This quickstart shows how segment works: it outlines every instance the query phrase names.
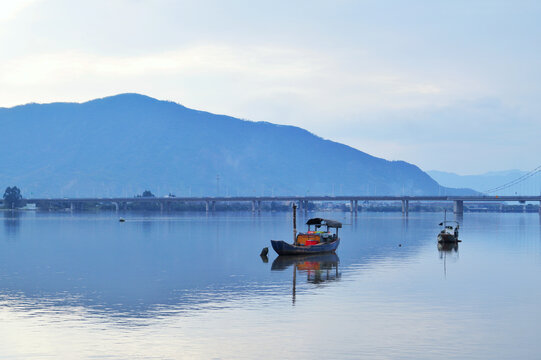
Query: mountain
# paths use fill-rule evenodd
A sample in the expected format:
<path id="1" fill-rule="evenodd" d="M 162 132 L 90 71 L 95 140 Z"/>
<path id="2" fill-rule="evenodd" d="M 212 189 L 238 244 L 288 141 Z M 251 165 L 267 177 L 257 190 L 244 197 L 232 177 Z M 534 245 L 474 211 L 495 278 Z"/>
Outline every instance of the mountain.
<path id="1" fill-rule="evenodd" d="M 519 178 L 527 173 L 527 172 L 519 170 L 512 170 L 491 172 L 475 175 L 458 175 L 453 173 L 433 170 L 427 172 L 430 176 L 443 186 L 465 188 L 470 188 L 480 192 L 495 188 Z M 519 187 L 531 187 L 528 181 L 511 188 L 499 191 L 498 194 L 503 195 L 513 195 L 517 191 Z M 537 183 L 533 185 L 537 191 L 538 186 L 538 178 L 536 178 L 531 180 Z"/>
<path id="2" fill-rule="evenodd" d="M 255 122 L 189 109 L 176 103 L 158 100 L 138 94 L 123 94 L 82 103 L 29 104 L 10 108 L 0 108 L 0 124 L 3 136 L 0 145 L 2 165 L 0 180 L 2 186 L 17 185 L 26 197 L 45 196 L 133 196 L 148 188 L 157 195 L 173 193 L 178 196 L 223 195 L 278 195 L 407 194 L 412 195 L 448 193 L 463 194 L 472 191 L 440 188 L 439 184 L 416 166 L 402 161 L 389 161 L 371 156 L 348 146 L 324 139 L 298 127 L 277 125 L 265 122 Z"/>

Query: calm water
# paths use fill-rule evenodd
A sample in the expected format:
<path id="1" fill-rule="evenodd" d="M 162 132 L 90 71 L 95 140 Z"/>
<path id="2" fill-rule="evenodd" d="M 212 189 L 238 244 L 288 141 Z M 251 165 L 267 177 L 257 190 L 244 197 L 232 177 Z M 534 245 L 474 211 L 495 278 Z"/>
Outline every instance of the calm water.
<path id="1" fill-rule="evenodd" d="M 201 214 L 149 215 L 134 213 L 124 214 L 128 222 L 119 223 L 117 214 L 0 213 L 0 333 L 0 358 L 106 358 L 117 359 L 209 358 L 394 359 L 541 359 L 541 238 L 539 214 L 464 214 L 461 235 L 463 241 L 457 249 L 438 250 L 435 237 L 443 214 L 412 213 L 406 221 L 398 214 L 360 213 L 356 219 L 345 213 L 316 214 L 345 222 L 337 255 L 291 261 L 279 257 L 271 250 L 266 263 L 258 255 L 271 239 L 291 239 L 291 214 L 282 213 L 205 215 Z"/>

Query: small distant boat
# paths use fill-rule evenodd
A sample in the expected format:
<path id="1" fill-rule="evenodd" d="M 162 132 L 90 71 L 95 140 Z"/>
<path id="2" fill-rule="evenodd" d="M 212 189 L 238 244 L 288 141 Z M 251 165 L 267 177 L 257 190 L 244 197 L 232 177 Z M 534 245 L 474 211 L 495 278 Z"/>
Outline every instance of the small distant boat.
<path id="1" fill-rule="evenodd" d="M 294 241 L 292 245 L 281 240 L 271 240 L 271 245 L 278 255 L 293 255 L 312 254 L 334 252 L 337 248 L 340 242 L 338 235 L 338 229 L 342 227 L 341 223 L 337 221 L 319 218 L 315 218 L 309 219 L 306 223 L 308 226 L 308 232 L 296 234 L 296 207 L 294 204 L 293 209 L 293 221 Z M 324 231 L 319 231 L 322 226 L 326 227 Z M 330 229 L 335 229 L 335 233 L 331 233 Z M 312 231 L 311 226 L 314 226 L 314 231 Z"/>
<path id="2" fill-rule="evenodd" d="M 458 237 L 459 235 L 459 223 L 456 221 L 446 221 L 446 212 L 445 210 L 444 221 L 438 225 L 443 226 L 443 227 L 437 237 L 439 243 L 454 243 L 461 242 Z M 448 225 L 452 223 L 453 225 Z"/>

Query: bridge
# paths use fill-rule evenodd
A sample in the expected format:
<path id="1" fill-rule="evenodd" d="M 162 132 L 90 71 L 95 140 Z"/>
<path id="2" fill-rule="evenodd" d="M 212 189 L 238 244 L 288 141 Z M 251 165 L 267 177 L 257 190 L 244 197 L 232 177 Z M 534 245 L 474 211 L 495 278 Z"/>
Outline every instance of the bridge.
<path id="1" fill-rule="evenodd" d="M 127 204 L 140 203 L 151 203 L 159 205 L 161 210 L 168 210 L 173 203 L 203 203 L 207 212 L 215 210 L 217 202 L 246 202 L 251 203 L 253 212 L 260 212 L 262 202 L 292 202 L 298 204 L 299 210 L 306 210 L 309 202 L 349 202 L 351 212 L 357 214 L 359 207 L 359 202 L 402 202 L 402 214 L 408 215 L 410 202 L 452 202 L 454 214 L 462 214 L 464 210 L 464 202 L 518 202 L 522 204 L 529 202 L 539 202 L 540 206 L 539 211 L 541 215 L 541 196 L 518 196 L 513 196 L 258 196 L 214 197 L 133 197 L 89 198 L 34 198 L 22 199 L 27 204 L 34 204 L 40 208 L 48 209 L 58 205 L 74 210 L 80 208 L 81 204 L 112 204 L 116 210 L 127 208 Z"/>
<path id="2" fill-rule="evenodd" d="M 357 196 L 264 196 L 227 196 L 177 197 L 172 196 L 166 197 L 119 197 L 101 198 L 97 197 L 89 198 L 33 198 L 23 199 L 24 204 L 35 204 L 38 208 L 49 209 L 59 206 L 73 210 L 81 208 L 83 204 L 112 204 L 117 211 L 122 208 L 126 209 L 128 204 L 141 203 L 150 203 L 157 204 L 161 210 L 169 210 L 172 203 L 203 203 L 207 212 L 215 210 L 217 202 L 246 202 L 251 203 L 253 212 L 260 212 L 262 202 L 289 202 L 297 203 L 300 210 L 306 210 L 309 202 L 331 202 L 335 203 L 344 202 L 349 203 L 351 212 L 357 214 L 359 207 L 359 202 L 401 202 L 403 214 L 408 215 L 410 202 L 452 202 L 454 213 L 461 215 L 464 211 L 464 202 L 478 203 L 497 202 L 502 204 L 506 202 L 518 202 L 522 204 L 529 202 L 539 202 L 539 212 L 541 216 L 541 165 L 513 180 L 494 188 L 485 190 L 481 196 Z M 539 195 L 517 195 L 518 192 L 522 193 L 525 191 L 531 194 L 539 191 Z M 513 192 L 515 195 L 506 195 Z"/>

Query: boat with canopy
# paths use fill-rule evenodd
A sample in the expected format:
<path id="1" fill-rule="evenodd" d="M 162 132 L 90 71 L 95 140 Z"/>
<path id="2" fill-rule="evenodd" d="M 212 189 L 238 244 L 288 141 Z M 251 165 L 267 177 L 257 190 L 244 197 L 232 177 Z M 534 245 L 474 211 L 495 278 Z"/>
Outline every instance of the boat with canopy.
<path id="1" fill-rule="evenodd" d="M 444 221 L 438 224 L 443 227 L 441 231 L 437 235 L 438 243 L 457 243 L 462 241 L 458 239 L 460 224 L 456 221 L 451 221 L 447 220 L 446 215 L 446 210 L 444 216 Z"/>
<path id="2" fill-rule="evenodd" d="M 293 206 L 293 245 L 281 240 L 271 240 L 271 245 L 278 255 L 292 255 L 309 254 L 335 252 L 340 242 L 338 235 L 338 229 L 342 228 L 342 223 L 334 220 L 319 218 L 311 218 L 305 223 L 308 227 L 308 231 L 297 234 L 296 227 L 296 206 Z"/>

